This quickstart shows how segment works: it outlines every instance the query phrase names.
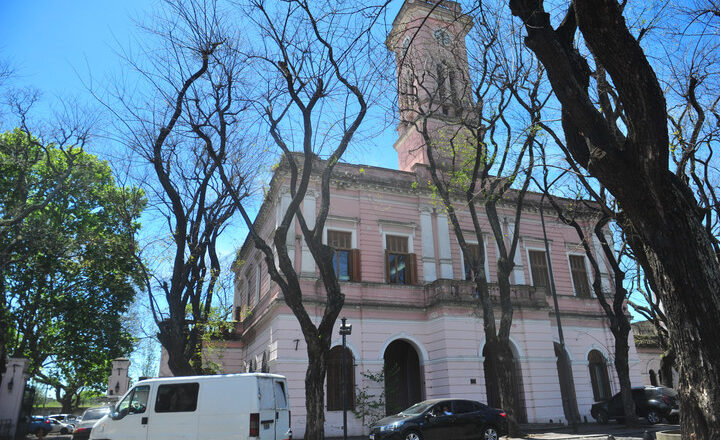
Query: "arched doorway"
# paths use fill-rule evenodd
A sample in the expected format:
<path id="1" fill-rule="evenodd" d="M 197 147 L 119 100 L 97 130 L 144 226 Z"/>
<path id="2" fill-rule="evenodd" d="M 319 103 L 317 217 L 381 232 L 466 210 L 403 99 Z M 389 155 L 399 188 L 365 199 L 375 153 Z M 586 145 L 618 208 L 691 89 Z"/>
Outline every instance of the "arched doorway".
<path id="1" fill-rule="evenodd" d="M 518 423 L 527 423 L 527 418 L 522 370 L 520 363 L 517 358 L 517 352 L 511 342 L 511 354 L 513 357 L 512 361 L 514 366 L 513 383 L 513 389 L 515 392 L 515 403 L 514 414 Z M 483 366 L 484 370 L 487 400 L 487 404 L 492 407 L 499 408 L 501 407 L 499 384 L 492 380 L 492 360 L 487 355 L 487 344 L 483 349 L 482 354 L 484 358 Z"/>
<path id="2" fill-rule="evenodd" d="M 566 350 L 557 342 L 553 342 L 556 359 L 556 364 L 564 413 L 566 420 L 579 422 L 579 416 L 572 369 L 569 356 Z"/>
<path id="3" fill-rule="evenodd" d="M 386 414 L 395 414 L 422 400 L 421 385 L 421 375 L 419 357 L 414 347 L 406 341 L 396 340 L 389 344 L 385 351 L 384 356 L 385 388 Z"/>
<path id="4" fill-rule="evenodd" d="M 593 392 L 594 401 L 599 401 L 609 399 L 611 395 L 609 379 L 607 369 L 607 363 L 605 358 L 601 352 L 597 350 L 591 350 L 588 355 L 588 363 L 590 376 Z"/>

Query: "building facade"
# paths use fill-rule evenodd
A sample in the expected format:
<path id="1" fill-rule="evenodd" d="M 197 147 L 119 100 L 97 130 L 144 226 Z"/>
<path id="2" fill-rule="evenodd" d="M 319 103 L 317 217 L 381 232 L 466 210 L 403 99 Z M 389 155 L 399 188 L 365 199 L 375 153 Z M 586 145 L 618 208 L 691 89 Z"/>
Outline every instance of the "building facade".
<path id="1" fill-rule="evenodd" d="M 493 403 L 494 386 L 485 380 L 483 323 L 472 281 L 468 281 L 465 260 L 446 215 L 428 189 L 428 161 L 421 137 L 401 112 L 397 143 L 400 170 L 338 163 L 333 179 L 329 216 L 323 234 L 325 242 L 336 249 L 335 264 L 346 299 L 342 314 L 353 327 L 347 346 L 350 405 L 359 411 L 363 400 L 380 399 L 385 392 L 385 411 L 392 412 L 421 400 L 444 397 L 466 398 Z M 514 358 L 519 418 L 522 422 L 539 423 L 566 421 L 558 368 L 559 338 L 549 284 L 548 259 L 551 263 L 580 417 L 590 418 L 591 403 L 620 391 L 612 363 L 613 335 L 588 282 L 593 275 L 575 230 L 551 218 L 546 225 L 550 251 L 546 254 L 539 212 L 540 194 L 529 194 L 524 205 L 519 227 L 520 235 L 511 282 L 514 310 L 511 339 Z M 270 281 L 262 256 L 248 239 L 239 252 L 235 266 L 235 309 L 238 322 L 234 338 L 212 355 L 225 372 L 264 371 L 285 375 L 289 382 L 294 435 L 301 438 L 305 430 L 304 380 L 307 363 L 306 346 L 297 321 L 284 302 L 279 288 Z M 458 17 L 459 6 L 452 2 L 433 3 L 406 0 L 397 17 L 386 45 L 400 57 L 408 53 L 421 58 L 427 51 L 436 51 L 457 67 L 455 81 L 447 80 L 461 101 L 470 99 L 461 85 L 467 76 L 467 60 L 463 40 L 472 22 Z M 295 221 L 288 240 L 295 269 L 302 276 L 303 304 L 320 321 L 325 296 L 316 266 Z M 342 435 L 340 360 L 342 351 L 338 320 L 333 338 L 326 387 L 326 436 Z M 255 221 L 258 231 L 270 238 L 291 199 L 283 166 L 276 170 L 268 194 Z M 497 297 L 496 249 L 486 220 L 481 219 L 488 234 L 484 239 L 485 267 L 493 294 Z M 304 217 L 312 225 L 320 203 L 319 180 L 301 203 Z M 498 206 L 506 236 L 512 235 L 515 208 L 511 199 Z M 370 416 L 358 417 L 349 414 L 349 435 L 366 434 Z M 604 290 L 611 292 L 611 278 L 605 258 L 598 258 Z M 631 338 L 631 378 L 634 384 L 641 384 L 635 348 Z M 462 229 L 473 231 L 470 215 L 459 213 Z M 404 82 L 400 60 L 398 64 L 399 87 L 415 87 Z M 447 52 L 447 41 L 462 42 Z M 415 29 L 414 37 L 408 40 L 410 29 Z M 600 250 L 597 240 L 591 247 Z"/>

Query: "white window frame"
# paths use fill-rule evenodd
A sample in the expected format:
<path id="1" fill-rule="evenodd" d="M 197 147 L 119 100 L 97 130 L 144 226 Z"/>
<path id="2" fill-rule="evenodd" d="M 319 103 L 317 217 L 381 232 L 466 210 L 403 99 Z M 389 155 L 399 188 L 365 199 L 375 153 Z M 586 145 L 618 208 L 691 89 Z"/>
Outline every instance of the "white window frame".
<path id="1" fill-rule="evenodd" d="M 484 248 L 483 246 L 485 256 L 484 261 L 484 268 L 486 275 L 486 280 L 489 284 L 491 281 L 491 277 L 489 268 L 488 251 L 488 236 L 483 233 L 483 240 Z M 465 254 L 456 238 L 456 243 L 460 249 L 461 261 L 461 276 L 464 281 L 465 273 Z M 477 245 L 479 244 L 477 240 L 465 240 L 468 245 Z M 500 254 L 497 251 L 496 254 Z M 497 246 L 497 243 L 494 244 Z"/>
<path id="2" fill-rule="evenodd" d="M 329 230 L 341 232 L 347 232 L 351 233 L 351 249 L 357 249 L 357 233 L 356 228 L 352 227 L 353 228 L 347 227 L 337 227 L 332 225 L 328 226 L 326 225 L 323 230 L 323 238 L 322 236 L 323 244 L 328 244 L 327 234 Z"/>
<path id="3" fill-rule="evenodd" d="M 578 292 L 575 286 L 573 275 L 572 267 L 570 261 L 570 256 L 578 256 L 583 257 L 583 259 L 586 271 L 586 275 L 588 282 L 588 286 L 590 294 L 590 298 L 595 298 L 590 275 L 591 273 L 588 259 L 586 254 L 579 252 L 567 251 L 567 263 L 570 277 L 571 284 L 573 291 L 574 296 L 578 297 Z"/>
<path id="4" fill-rule="evenodd" d="M 529 285 L 534 287 L 534 281 L 532 271 L 531 261 L 529 255 L 529 251 L 540 251 L 546 254 L 546 262 L 548 265 L 548 277 L 551 284 L 548 287 L 549 290 L 554 282 L 551 276 L 549 270 L 549 266 L 550 256 L 548 252 L 544 246 L 534 245 L 533 244 L 527 245 L 526 243 L 525 249 L 527 266 L 528 278 L 530 282 Z"/>

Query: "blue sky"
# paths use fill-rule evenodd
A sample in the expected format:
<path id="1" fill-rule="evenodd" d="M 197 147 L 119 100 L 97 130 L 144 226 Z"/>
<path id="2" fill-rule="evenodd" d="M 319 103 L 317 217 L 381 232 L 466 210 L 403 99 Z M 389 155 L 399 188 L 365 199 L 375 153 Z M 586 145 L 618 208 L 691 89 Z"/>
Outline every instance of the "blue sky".
<path id="1" fill-rule="evenodd" d="M 17 73 L 16 84 L 21 85 L 31 85 L 41 90 L 48 101 L 54 96 L 78 96 L 83 94 L 83 87 L 78 74 L 86 78 L 89 69 L 96 77 L 118 65 L 118 58 L 114 51 L 121 44 L 125 44 L 135 30 L 134 19 L 152 10 L 155 0 L 65 0 L 39 0 L 30 2 L 22 0 L 0 0 L 0 58 L 10 63 Z"/>

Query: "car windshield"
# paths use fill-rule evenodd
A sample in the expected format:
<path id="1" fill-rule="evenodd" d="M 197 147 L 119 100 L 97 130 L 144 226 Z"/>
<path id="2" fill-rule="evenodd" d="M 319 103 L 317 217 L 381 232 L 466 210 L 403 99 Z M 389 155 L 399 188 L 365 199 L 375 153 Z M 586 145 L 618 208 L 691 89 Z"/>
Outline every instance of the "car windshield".
<path id="1" fill-rule="evenodd" d="M 411 415 L 420 414 L 427 410 L 431 405 L 432 407 L 432 403 L 424 402 L 420 402 L 406 409 L 401 412 L 403 414 Z"/>
<path id="2" fill-rule="evenodd" d="M 109 413 L 109 408 L 102 408 L 98 409 L 94 409 L 86 410 L 83 416 L 83 420 L 94 420 L 102 418 L 104 416 Z"/>

